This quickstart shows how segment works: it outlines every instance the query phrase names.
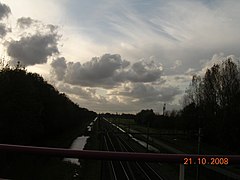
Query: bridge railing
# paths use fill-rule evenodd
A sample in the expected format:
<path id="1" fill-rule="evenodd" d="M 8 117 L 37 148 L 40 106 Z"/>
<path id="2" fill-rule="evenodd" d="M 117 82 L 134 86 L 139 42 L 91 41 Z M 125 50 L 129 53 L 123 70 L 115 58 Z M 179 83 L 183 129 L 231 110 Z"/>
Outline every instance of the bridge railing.
<path id="1" fill-rule="evenodd" d="M 174 154 L 152 153 L 148 153 L 126 152 L 113 152 L 107 151 L 85 150 L 77 150 L 61 148 L 41 147 L 30 146 L 16 145 L 4 144 L 0 144 L 0 152 L 12 152 L 32 154 L 46 155 L 50 156 L 63 157 L 77 158 L 82 159 L 89 159 L 110 160 L 133 161 L 142 161 L 161 162 L 170 163 L 193 164 L 201 164 L 203 165 L 208 164 L 217 165 L 240 164 L 240 155 L 208 155 L 186 154 Z"/>
<path id="2" fill-rule="evenodd" d="M 240 155 L 208 155 L 186 154 L 173 154 L 151 153 L 125 152 L 113 152 L 107 151 L 85 150 L 77 150 L 60 148 L 44 147 L 26 146 L 20 145 L 0 144 L 0 152 L 9 152 L 29 154 L 42 155 L 56 157 L 63 157 L 83 159 L 107 160 L 131 161 L 159 162 L 162 163 L 171 163 L 180 164 L 180 170 L 179 179 L 182 180 L 184 179 L 184 165 L 221 165 L 240 164 Z"/>

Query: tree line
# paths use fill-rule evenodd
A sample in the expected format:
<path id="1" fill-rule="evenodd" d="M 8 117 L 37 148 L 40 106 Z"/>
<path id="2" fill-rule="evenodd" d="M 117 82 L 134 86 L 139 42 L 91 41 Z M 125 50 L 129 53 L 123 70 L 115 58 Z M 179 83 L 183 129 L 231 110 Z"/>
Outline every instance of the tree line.
<path id="1" fill-rule="evenodd" d="M 49 84 L 38 74 L 28 72 L 18 64 L 16 67 L 11 67 L 7 65 L 2 67 L 0 71 L 0 143 L 22 144 L 27 145 L 39 145 L 43 146 L 51 139 L 56 139 L 63 134 L 67 134 L 75 128 L 84 124 L 84 122 L 88 121 L 96 116 L 96 113 L 80 107 L 75 103 L 74 103 L 63 93 L 58 92 L 53 86 Z"/>
<path id="2" fill-rule="evenodd" d="M 206 70 L 205 74 L 203 77 L 196 75 L 194 75 L 184 97 L 184 107 L 181 113 L 182 118 L 186 120 L 191 128 L 202 128 L 206 138 L 209 142 L 213 142 L 220 145 L 224 146 L 231 150 L 238 150 L 239 146 L 238 140 L 240 133 L 240 123 L 239 119 L 240 115 L 240 72 L 239 65 L 230 58 L 228 58 L 220 64 L 214 64 L 211 68 Z"/>

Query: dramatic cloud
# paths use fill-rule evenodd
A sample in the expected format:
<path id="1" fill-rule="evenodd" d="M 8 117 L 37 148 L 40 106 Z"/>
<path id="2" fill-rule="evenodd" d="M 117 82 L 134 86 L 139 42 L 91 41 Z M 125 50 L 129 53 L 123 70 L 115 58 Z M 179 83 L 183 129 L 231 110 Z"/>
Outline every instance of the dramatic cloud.
<path id="1" fill-rule="evenodd" d="M 88 61 L 82 64 L 79 62 L 66 62 L 66 58 L 62 57 L 54 59 L 51 64 L 53 77 L 60 82 L 57 83 L 56 87 L 61 91 L 68 94 L 73 100 L 88 107 L 94 108 L 94 110 L 101 111 L 100 105 L 105 104 L 103 109 L 109 107 L 110 111 L 120 109 L 122 112 L 127 111 L 131 112 L 133 108 L 137 111 L 152 104 L 155 110 L 159 104 L 159 103 L 170 102 L 174 100 L 174 98 L 182 92 L 177 86 L 164 86 L 165 82 L 161 77 L 163 69 L 161 64 L 155 62 L 152 58 L 141 60 L 132 64 L 128 61 L 122 59 L 120 55 L 116 54 L 105 54 L 100 57 L 95 57 Z M 131 110 L 128 110 L 127 106 L 131 106 Z"/>
<path id="2" fill-rule="evenodd" d="M 10 8 L 6 5 L 1 3 L 0 1 L 0 21 L 4 19 L 4 17 L 8 17 L 8 16 L 11 12 Z M 4 23 L 0 23 L 0 38 L 1 38 L 5 37 L 8 32 L 12 30 L 11 29 L 6 27 L 6 24 Z"/>
<path id="3" fill-rule="evenodd" d="M 110 86 L 110 87 L 114 86 L 116 82 L 112 79 L 117 71 L 118 70 L 120 70 L 125 67 L 129 63 L 126 61 L 121 59 L 120 55 L 114 55 L 106 54 L 99 58 L 96 57 L 87 62 L 82 64 L 79 62 L 74 63 L 72 62 L 68 63 L 65 77 L 65 81 L 71 84 L 81 85 L 86 86 L 103 86 L 105 87 Z"/>
<path id="4" fill-rule="evenodd" d="M 79 1 L 54 0 L 45 2 L 38 0 L 19 0 L 15 1 L 7 0 L 1 0 L 9 4 L 17 17 L 17 25 L 7 26 L 10 8 L 0 3 L 0 37 L 8 42 L 6 51 L 12 61 L 19 60 L 37 72 L 47 71 L 51 68 L 50 77 L 56 82 L 62 84 L 55 87 L 65 92 L 75 101 L 97 111 L 133 111 L 137 112 L 143 108 L 153 108 L 157 111 L 165 101 L 174 108 L 178 105 L 178 100 L 191 80 L 193 74 L 204 74 L 206 69 L 228 57 L 240 57 L 239 51 L 240 41 L 239 33 L 240 29 L 240 1 L 232 0 L 203 0 L 191 1 L 187 0 L 155 1 L 135 0 L 131 1 L 127 0 L 104 0 L 104 4 L 97 0 L 83 2 Z M 59 41 L 58 28 L 51 23 L 59 25 L 63 37 Z M 10 34 L 7 27 L 14 27 Z M 42 64 L 51 59 L 51 64 Z"/>
<path id="5" fill-rule="evenodd" d="M 57 88 L 61 91 L 66 93 L 69 94 L 77 95 L 79 98 L 89 100 L 96 100 L 96 90 L 94 89 L 88 88 L 84 88 L 77 86 L 72 86 L 68 84 L 63 83 L 59 83 L 57 86 Z"/>
<path id="6" fill-rule="evenodd" d="M 0 38 L 4 37 L 7 33 L 8 32 L 11 30 L 7 28 L 5 24 L 0 23 Z"/>
<path id="7" fill-rule="evenodd" d="M 0 19 L 1 21 L 4 17 L 8 17 L 8 16 L 11 12 L 11 10 L 7 5 L 3 4 L 0 2 Z"/>
<path id="8" fill-rule="evenodd" d="M 52 73 L 55 75 L 56 79 L 61 81 L 62 80 L 64 79 L 65 74 L 67 67 L 67 65 L 64 57 L 59 57 L 61 58 L 54 59 L 51 64 L 51 68 L 52 67 L 54 72 Z"/>
<path id="9" fill-rule="evenodd" d="M 18 60 L 25 66 L 27 66 L 39 64 L 43 64 L 47 62 L 48 58 L 59 54 L 58 43 L 60 39 L 60 35 L 58 33 L 58 27 L 51 24 L 46 24 L 38 20 L 33 19 L 29 17 L 22 17 L 17 19 L 17 25 L 12 29 L 8 28 L 4 23 L 0 23 L 0 37 L 6 36 L 7 32 L 11 32 L 3 45 L 7 53 L 10 58 L 10 63 L 15 64 Z M 1 17 L 7 16 L 10 11 L 5 6 L 1 6 L 0 10 L 5 8 L 6 9 Z"/>
<path id="10" fill-rule="evenodd" d="M 182 89 L 181 91 L 179 87 L 170 86 L 168 87 L 162 87 L 160 91 L 161 92 L 161 96 L 160 100 L 163 102 L 168 102 L 168 103 L 170 102 L 171 103 L 177 95 L 179 95 L 183 93 Z"/>
<path id="11" fill-rule="evenodd" d="M 22 17 L 17 20 L 17 24 L 19 27 L 25 29 L 23 28 L 28 28 L 29 27 L 34 23 L 38 22 L 38 21 L 31 19 L 33 18 L 27 17 Z"/>
<path id="12" fill-rule="evenodd" d="M 72 63 L 74 62 L 66 63 L 64 58 L 54 60 L 51 65 L 55 74 L 58 79 L 74 85 L 90 86 L 95 87 L 99 86 L 100 87 L 110 88 L 118 85 L 123 82 L 153 82 L 159 80 L 162 72 L 162 68 L 161 64 L 157 64 L 153 61 L 141 60 L 131 65 L 129 61 L 123 60 L 120 55 L 116 54 L 112 55 L 106 54 L 99 58 L 97 57 L 92 58 L 91 60 L 82 64 L 79 62 Z"/>
<path id="13" fill-rule="evenodd" d="M 45 33 L 43 32 L 47 33 L 45 32 L 53 33 L 57 33 L 58 29 L 58 26 L 55 25 L 42 23 L 41 21 L 34 19 L 33 19 L 29 17 L 22 17 L 17 19 L 17 26 L 22 30 L 24 31 L 22 32 L 27 32 L 28 29 L 32 30 L 30 31 Z"/>
<path id="14" fill-rule="evenodd" d="M 16 41 L 14 40 L 9 43 L 7 50 L 8 55 L 13 58 L 13 61 L 19 61 L 25 66 L 37 64 L 42 64 L 47 62 L 48 57 L 53 55 L 59 53 L 57 45 L 58 40 L 58 36 L 55 34 L 50 34 L 44 35 L 40 34 L 36 34 L 32 36 L 23 37 L 19 40 Z"/>
<path id="15" fill-rule="evenodd" d="M 109 92 L 108 94 L 111 95 L 123 96 L 125 97 L 132 98 L 132 102 L 140 101 L 141 102 L 160 102 L 158 101 L 165 102 L 169 102 L 173 100 L 175 96 L 181 94 L 182 92 L 178 87 L 168 86 L 170 87 L 153 86 L 152 84 L 136 83 L 127 83 L 118 88 L 117 88 L 114 90 Z"/>
<path id="16" fill-rule="evenodd" d="M 179 1 L 175 0 L 169 1 L 152 1 L 146 2 L 141 0 L 139 1 L 117 0 L 113 3 L 107 0 L 103 4 L 95 0 L 83 3 L 74 1 L 68 1 L 65 5 L 68 16 L 76 29 L 79 36 L 89 37 L 95 52 L 98 49 L 102 50 L 102 47 L 106 47 L 108 52 L 115 52 L 125 57 L 130 60 L 135 60 L 147 57 L 154 56 L 158 58 L 165 68 L 165 74 L 176 74 L 186 72 L 189 68 L 198 69 L 202 65 L 200 60 L 207 59 L 216 53 L 223 52 L 226 54 L 232 54 L 239 55 L 240 37 L 238 36 L 240 28 L 240 16 L 238 12 L 240 5 L 240 1 L 233 0 L 223 1 L 224 0 L 214 1 L 201 0 L 195 1 L 183 0 Z M 91 52 L 91 48 L 82 47 L 86 51 Z M 86 14 L 88 14 L 88 18 L 86 20 Z"/>
<path id="17" fill-rule="evenodd" d="M 161 64 L 155 64 L 157 63 L 151 60 L 149 61 L 144 60 L 140 60 L 140 61 L 133 63 L 130 69 L 125 70 L 118 74 L 115 78 L 120 81 L 124 81 L 139 82 L 153 82 L 159 80 L 160 77 L 163 69 Z"/>

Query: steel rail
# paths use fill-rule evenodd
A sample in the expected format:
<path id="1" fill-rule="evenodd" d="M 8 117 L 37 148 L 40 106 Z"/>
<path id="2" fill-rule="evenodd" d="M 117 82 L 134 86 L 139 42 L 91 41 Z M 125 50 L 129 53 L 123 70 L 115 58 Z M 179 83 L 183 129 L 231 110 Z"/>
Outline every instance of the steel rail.
<path id="1" fill-rule="evenodd" d="M 124 150 L 128 151 L 126 147 L 127 146 L 131 151 L 135 152 L 135 149 L 130 146 L 129 144 L 125 143 L 123 139 L 121 138 L 123 137 L 119 137 L 119 141 L 120 139 L 122 146 L 126 149 Z M 144 163 L 148 168 L 149 169 L 159 178 L 157 179 L 163 180 L 163 178 L 150 166 L 145 162 Z M 137 165 L 141 171 L 141 172 L 145 173 L 144 174 L 147 178 L 147 179 L 151 180 L 151 179 L 143 168 L 142 165 L 140 165 L 137 161 L 136 163 Z"/>
<path id="2" fill-rule="evenodd" d="M 132 180 L 136 180 L 136 179 L 133 172 L 131 165 L 130 167 L 130 163 L 131 162 L 127 161 L 125 162 L 127 166 L 132 179 Z M 122 146 L 120 146 L 121 152 L 124 151 Z M 119 139 L 117 139 L 119 146 L 120 144 Z"/>
<path id="3" fill-rule="evenodd" d="M 135 162 L 135 163 L 137 166 L 148 180 L 152 180 L 151 179 L 145 171 L 140 165 L 138 162 Z M 121 143 L 121 145 L 125 150 L 125 151 L 129 152 L 128 151 L 125 145 L 121 142 L 122 140 L 123 142 L 122 138 L 121 141 L 119 139 L 120 139 L 120 137 L 119 137 L 118 141 L 119 140 L 119 143 Z M 130 146 L 129 145 L 129 147 L 130 147 Z"/>
<path id="4" fill-rule="evenodd" d="M 129 172 L 129 176 L 131 176 L 131 178 L 128 177 L 128 179 L 136 180 L 135 176 L 130 165 L 128 161 L 125 162 L 125 163 L 122 161 L 120 161 L 120 162 L 122 166 L 122 168 L 127 169 Z M 117 148 L 117 144 L 119 146 L 121 152 L 123 151 L 125 150 L 123 150 L 118 138 L 117 137 L 119 136 L 115 136 L 115 132 L 114 134 L 111 135 L 113 135 L 112 138 L 115 137 L 116 139 L 116 141 L 114 141 L 116 144 L 115 144 Z M 105 121 L 107 124 L 108 125 L 103 127 L 106 127 L 104 128 L 109 127 L 107 128 L 111 130 L 117 128 L 113 126 L 110 122 L 105 119 L 104 123 Z M 110 137 L 110 135 L 108 132 L 107 135 L 113 147 L 114 147 L 114 143 L 113 143 Z M 123 162 L 126 166 L 125 168 L 123 164 Z M 116 151 L 115 147 L 114 150 L 115 151 Z M 126 175 L 127 173 L 125 169 Z"/>
<path id="5" fill-rule="evenodd" d="M 122 161 L 119 161 L 119 162 L 124 173 L 124 174 L 128 180 L 129 180 L 129 177 L 123 165 Z M 107 138 L 108 138 L 110 143 L 113 148 L 114 151 L 116 151 L 116 148 L 115 148 L 111 139 L 109 136 L 108 132 L 107 134 Z"/>
<path id="6" fill-rule="evenodd" d="M 114 179 L 117 180 L 116 172 L 114 166 L 113 167 L 113 163 L 114 162 L 110 161 L 111 168 L 113 173 Z M 105 146 L 106 144 L 106 149 L 109 150 L 109 148 L 107 144 L 107 142 L 105 136 L 102 138 L 104 138 Z"/>

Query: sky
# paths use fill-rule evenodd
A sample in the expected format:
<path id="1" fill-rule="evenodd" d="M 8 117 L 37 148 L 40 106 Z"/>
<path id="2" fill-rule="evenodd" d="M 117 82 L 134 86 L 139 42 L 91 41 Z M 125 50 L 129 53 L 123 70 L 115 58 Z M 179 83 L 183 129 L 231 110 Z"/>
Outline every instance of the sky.
<path id="1" fill-rule="evenodd" d="M 99 112 L 136 113 L 143 109 L 152 109 L 157 113 L 162 113 L 162 108 L 165 102 L 168 110 L 182 109 L 182 97 L 194 74 L 203 75 L 207 68 L 229 57 L 239 61 L 240 33 L 240 0 L 234 0 L 130 0 L 50 0 L 46 1 L 38 0 L 0 0 L 0 46 L 1 58 L 13 65 L 18 61 L 26 67 L 27 71 L 41 74 L 44 78 L 61 92 L 66 93 L 68 97 L 81 106 Z"/>

